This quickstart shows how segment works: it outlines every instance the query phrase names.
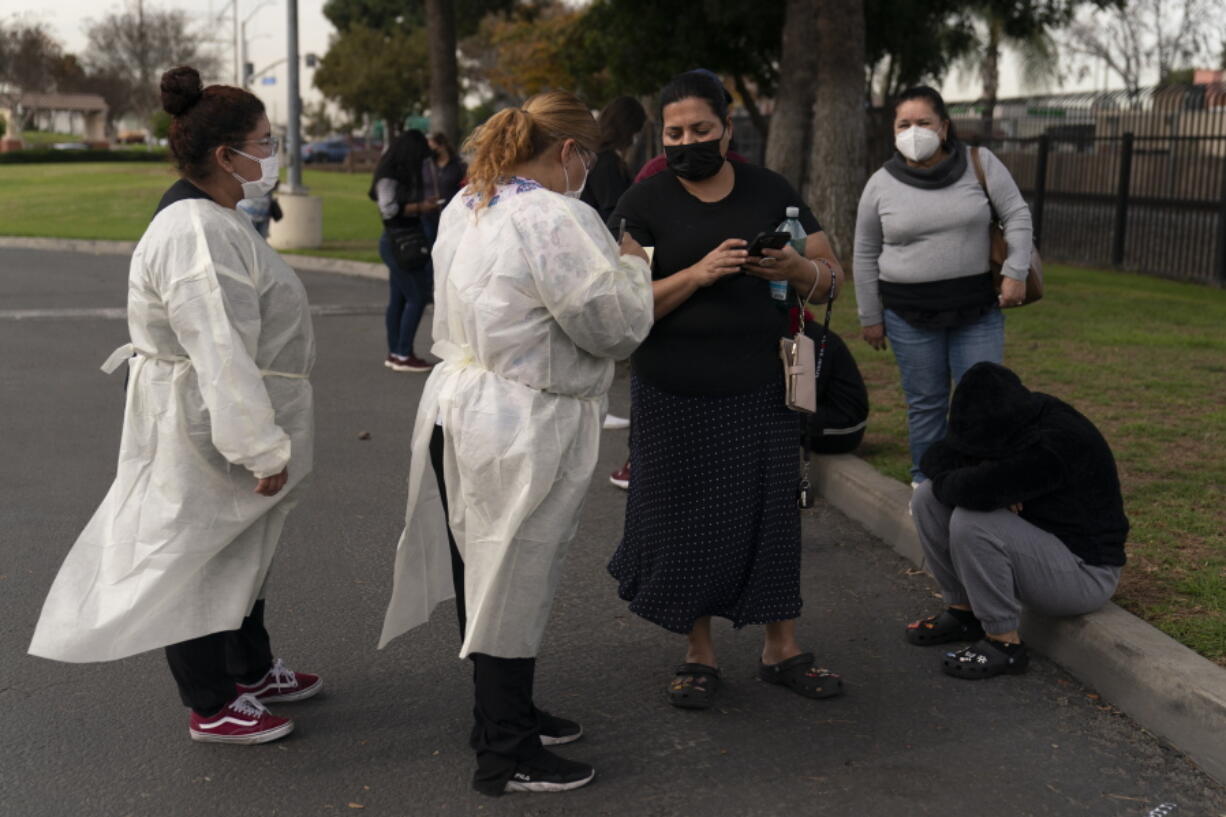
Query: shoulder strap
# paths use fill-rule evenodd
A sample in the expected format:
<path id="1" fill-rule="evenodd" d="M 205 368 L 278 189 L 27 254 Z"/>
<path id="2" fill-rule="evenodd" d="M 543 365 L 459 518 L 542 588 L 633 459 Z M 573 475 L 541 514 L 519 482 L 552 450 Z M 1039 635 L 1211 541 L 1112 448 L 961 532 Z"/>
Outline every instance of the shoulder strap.
<path id="1" fill-rule="evenodd" d="M 986 182 L 986 178 L 980 158 L 979 147 L 975 146 L 970 148 L 971 161 L 979 184 L 987 198 L 993 221 L 994 223 L 998 219 Z"/>
<path id="2" fill-rule="evenodd" d="M 985 174 L 980 160 L 979 147 L 975 146 L 970 148 L 971 158 L 975 173 L 979 184 L 987 195 L 987 187 Z"/>

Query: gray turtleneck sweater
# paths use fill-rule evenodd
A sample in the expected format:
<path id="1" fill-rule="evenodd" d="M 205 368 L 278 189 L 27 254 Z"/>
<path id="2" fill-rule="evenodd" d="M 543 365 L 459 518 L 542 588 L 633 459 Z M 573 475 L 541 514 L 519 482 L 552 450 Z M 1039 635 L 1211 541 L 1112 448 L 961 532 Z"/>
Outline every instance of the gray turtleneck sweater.
<path id="1" fill-rule="evenodd" d="M 877 281 L 911 284 L 980 275 L 989 270 L 989 204 L 978 182 L 968 153 L 965 170 L 958 180 L 940 189 L 926 189 L 909 185 L 882 168 L 870 178 L 859 201 L 854 248 L 854 277 L 861 326 L 883 323 L 883 310 Z M 1002 274 L 1022 281 L 1027 277 L 1033 240 L 1030 210 L 1008 170 L 986 147 L 978 150 L 993 205 L 1004 226 L 1009 253 Z"/>

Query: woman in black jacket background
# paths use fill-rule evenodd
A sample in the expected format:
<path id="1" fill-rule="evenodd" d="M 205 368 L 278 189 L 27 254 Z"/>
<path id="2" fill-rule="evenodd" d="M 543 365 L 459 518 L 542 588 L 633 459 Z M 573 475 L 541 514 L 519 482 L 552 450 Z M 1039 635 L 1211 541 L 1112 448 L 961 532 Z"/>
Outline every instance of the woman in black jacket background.
<path id="1" fill-rule="evenodd" d="M 646 113 L 641 104 L 633 97 L 623 96 L 615 99 L 603 108 L 598 119 L 601 141 L 596 159 L 590 171 L 580 199 L 597 210 L 603 222 L 607 223 L 621 197 L 631 185 L 633 178 L 624 158 L 624 154 L 642 129 L 646 120 Z"/>
<path id="2" fill-rule="evenodd" d="M 1107 443 L 1092 422 L 1060 399 L 1028 390 L 1011 370 L 994 363 L 980 362 L 967 371 L 954 393 L 947 436 L 927 450 L 920 465 L 930 480 L 917 487 L 911 506 L 927 562 L 941 587 L 948 610 L 908 625 L 907 640 L 919 646 L 978 639 L 978 643 L 944 655 L 943 671 L 959 678 L 982 678 L 1025 671 L 1029 659 L 1018 632 L 1022 606 L 1051 617 L 1079 615 L 1097 610 L 1110 599 L 1119 581 L 1128 529 L 1115 461 Z"/>
<path id="3" fill-rule="evenodd" d="M 423 163 L 430 152 L 425 135 L 414 128 L 398 136 L 381 158 L 373 175 L 369 197 L 377 203 L 384 227 L 379 243 L 380 257 L 388 267 L 390 288 L 386 319 L 389 352 L 384 364 L 396 372 L 428 372 L 434 365 L 414 355 L 413 343 L 425 306 L 431 301 L 433 288 L 433 270 L 428 254 L 419 262 L 408 263 L 395 247 L 409 234 L 421 234 L 423 246 L 428 247 L 423 219 L 438 211 L 439 205 L 433 197 L 425 195 L 422 174 Z"/>

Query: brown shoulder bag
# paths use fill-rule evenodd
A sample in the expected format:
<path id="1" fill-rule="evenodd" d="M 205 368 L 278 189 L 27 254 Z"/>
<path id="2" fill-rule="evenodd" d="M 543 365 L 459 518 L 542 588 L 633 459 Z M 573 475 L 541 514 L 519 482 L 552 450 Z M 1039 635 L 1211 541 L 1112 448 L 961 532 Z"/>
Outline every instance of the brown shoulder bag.
<path id="1" fill-rule="evenodd" d="M 970 152 L 974 170 L 979 184 L 988 200 L 991 211 L 991 219 L 989 228 L 990 250 L 989 256 L 990 268 L 994 276 L 996 291 L 1000 293 L 1002 278 L 1002 267 L 1009 254 L 1003 228 L 988 191 L 985 174 L 980 159 L 978 147 L 971 147 Z M 1026 291 L 1023 306 L 1039 300 L 1044 296 L 1044 284 L 1042 272 L 1042 262 L 1038 249 L 1032 243 L 1028 276 L 1026 280 Z"/>

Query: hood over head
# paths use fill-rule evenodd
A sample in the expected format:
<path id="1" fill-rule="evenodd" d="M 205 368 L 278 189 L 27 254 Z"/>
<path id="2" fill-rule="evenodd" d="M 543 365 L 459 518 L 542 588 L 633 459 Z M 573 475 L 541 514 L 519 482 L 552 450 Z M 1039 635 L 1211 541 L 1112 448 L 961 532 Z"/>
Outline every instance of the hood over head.
<path id="1" fill-rule="evenodd" d="M 963 376 L 953 395 L 946 441 L 951 447 L 968 456 L 989 459 L 1002 458 L 1033 445 L 1038 439 L 1038 420 L 1045 405 L 1042 397 L 1026 388 L 1015 373 L 1001 365 L 989 362 L 980 362 L 971 367 Z"/>

